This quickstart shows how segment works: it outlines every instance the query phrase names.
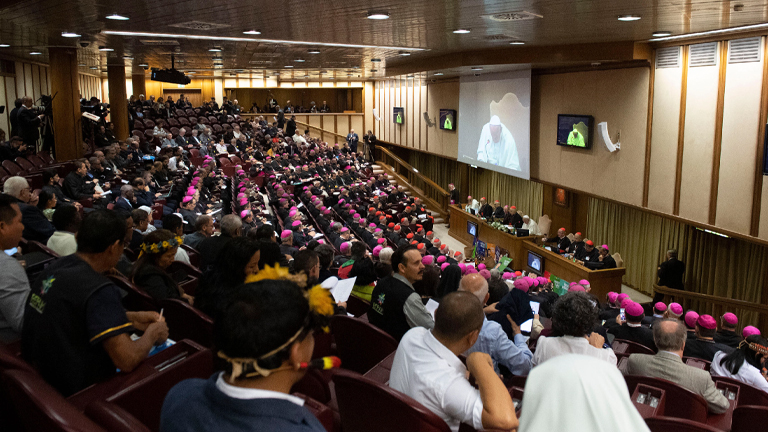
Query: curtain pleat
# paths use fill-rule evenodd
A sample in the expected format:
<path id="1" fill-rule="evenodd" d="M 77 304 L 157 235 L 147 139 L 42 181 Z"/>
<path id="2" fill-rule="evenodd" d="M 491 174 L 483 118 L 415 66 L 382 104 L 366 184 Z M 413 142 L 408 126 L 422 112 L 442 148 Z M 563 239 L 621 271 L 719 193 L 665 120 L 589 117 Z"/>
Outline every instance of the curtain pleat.
<path id="1" fill-rule="evenodd" d="M 656 280 L 656 269 L 665 258 L 668 249 L 677 249 L 679 258 L 687 265 L 684 281 L 687 291 L 758 303 L 760 302 L 768 257 L 768 248 L 738 239 L 722 237 L 685 224 L 621 205 L 595 198 L 590 198 L 587 225 L 587 237 L 599 244 L 608 244 L 612 254 L 618 252 L 624 261 L 626 269 L 623 283 L 649 295 Z M 702 313 L 713 314 L 717 317 L 726 311 L 722 306 L 691 302 L 683 305 Z M 757 313 L 729 309 L 740 317 L 740 326 L 757 323 Z"/>

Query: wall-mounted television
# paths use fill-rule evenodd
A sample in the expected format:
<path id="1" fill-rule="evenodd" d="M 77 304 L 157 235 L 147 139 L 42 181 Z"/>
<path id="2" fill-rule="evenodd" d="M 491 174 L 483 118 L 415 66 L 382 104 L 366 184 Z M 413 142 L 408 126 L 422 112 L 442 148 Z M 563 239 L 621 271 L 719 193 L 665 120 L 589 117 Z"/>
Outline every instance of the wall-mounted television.
<path id="1" fill-rule="evenodd" d="M 440 109 L 440 116 L 439 129 L 446 130 L 455 131 L 457 126 L 457 119 L 456 110 L 450 109 Z"/>
<path id="2" fill-rule="evenodd" d="M 474 237 L 476 237 L 478 232 L 478 226 L 475 222 L 467 221 L 467 233 L 473 236 Z"/>
<path id="3" fill-rule="evenodd" d="M 533 252 L 528 251 L 527 262 L 527 267 L 529 271 L 537 274 L 542 276 L 544 269 L 544 260 L 542 256 Z"/>
<path id="4" fill-rule="evenodd" d="M 594 118 L 588 115 L 574 115 L 558 114 L 557 145 L 576 148 L 590 149 L 592 145 L 593 128 Z"/>
<path id="5" fill-rule="evenodd" d="M 393 122 L 397 124 L 404 124 L 405 117 L 404 114 L 404 108 L 400 107 L 394 107 L 393 110 Z"/>

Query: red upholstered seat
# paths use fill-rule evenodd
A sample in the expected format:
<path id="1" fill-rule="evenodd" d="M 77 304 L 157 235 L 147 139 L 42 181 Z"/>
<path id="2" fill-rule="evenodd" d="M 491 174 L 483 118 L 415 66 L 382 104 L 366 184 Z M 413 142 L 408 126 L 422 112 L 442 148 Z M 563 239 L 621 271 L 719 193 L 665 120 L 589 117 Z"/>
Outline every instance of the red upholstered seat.
<path id="1" fill-rule="evenodd" d="M 2 162 L 2 167 L 7 171 L 9 176 L 13 176 L 22 175 L 24 174 L 24 170 L 17 164 L 14 162 L 10 160 L 6 160 Z"/>
<path id="2" fill-rule="evenodd" d="M 221 125 L 215 123 L 211 126 L 213 126 L 213 130 L 217 133 L 215 134 L 220 134 L 223 130 L 223 128 L 221 126 Z"/>
<path id="3" fill-rule="evenodd" d="M 664 390 L 666 395 L 665 416 L 676 417 L 695 421 L 703 423 L 707 423 L 708 406 L 706 400 L 701 396 L 670 381 L 662 379 L 640 376 L 628 375 L 624 377 L 628 387 L 630 394 L 633 394 L 637 385 L 642 384 Z"/>
<path id="4" fill-rule="evenodd" d="M 190 339 L 205 347 L 213 347 L 213 323 L 212 319 L 202 312 L 198 310 L 184 301 L 176 299 L 166 299 L 159 302 L 159 307 L 163 309 L 164 317 L 168 325 L 170 338 L 174 340 Z"/>
<path id="5" fill-rule="evenodd" d="M 712 377 L 717 387 L 720 388 L 719 383 L 725 383 L 739 387 L 738 388 L 738 392 L 737 407 L 748 405 L 753 406 L 764 406 L 768 407 L 768 393 L 765 392 L 755 387 L 737 380 L 725 377 Z"/>
<path id="6" fill-rule="evenodd" d="M 154 121 L 150 119 L 146 119 L 143 121 L 145 128 L 149 128 L 152 129 L 156 126 Z"/>
<path id="7" fill-rule="evenodd" d="M 363 375 L 372 380 L 385 385 L 388 383 L 391 372 L 391 370 L 394 360 L 395 352 L 393 352 L 372 368 Z"/>
<path id="8" fill-rule="evenodd" d="M 185 358 L 175 363 L 161 367 L 159 371 L 150 375 L 131 385 L 107 397 L 106 401 L 119 407 L 137 419 L 151 430 L 155 431 L 159 430 L 161 408 L 164 400 L 171 388 L 183 380 L 191 378 L 197 378 L 208 379 L 213 373 L 213 357 L 210 350 L 193 351 Z M 92 401 L 85 410 L 91 413 L 94 408 L 90 408 Z"/>
<path id="9" fill-rule="evenodd" d="M 54 163 L 57 161 L 53 158 L 52 158 L 48 152 L 39 152 L 37 155 L 47 164 L 49 165 Z"/>
<path id="10" fill-rule="evenodd" d="M 180 125 L 185 126 L 189 126 L 190 124 L 189 120 L 187 118 L 183 117 L 179 117 L 178 120 L 180 124 Z"/>
<path id="11" fill-rule="evenodd" d="M 172 127 L 177 127 L 180 125 L 178 121 L 174 118 L 170 118 L 169 120 L 168 118 L 168 125 Z"/>
<path id="12" fill-rule="evenodd" d="M 68 432 L 74 431 L 89 432 L 105 432 L 106 430 L 95 423 L 78 410 L 37 374 L 21 370 L 8 370 L 2 373 L 2 379 L 8 391 L 16 411 L 22 424 L 27 431 Z"/>
<path id="13" fill-rule="evenodd" d="M 122 408 L 114 404 L 104 401 L 96 401 L 87 407 L 85 413 L 89 418 L 101 426 L 110 431 L 123 431 L 150 432 L 149 428 Z"/>
<path id="14" fill-rule="evenodd" d="M 195 116 L 196 114 L 195 110 L 191 108 L 186 108 L 185 110 L 185 114 L 188 116 Z"/>
<path id="15" fill-rule="evenodd" d="M 179 128 L 175 126 L 174 126 L 170 128 L 170 132 L 171 132 L 174 138 L 179 135 Z"/>
<path id="16" fill-rule="evenodd" d="M 135 129 L 139 129 L 143 130 L 145 128 L 145 124 L 140 120 L 136 119 L 138 120 L 134 120 L 133 128 Z"/>
<path id="17" fill-rule="evenodd" d="M 219 123 L 217 118 L 214 116 L 208 116 L 208 119 L 211 124 L 217 124 Z"/>
<path id="18" fill-rule="evenodd" d="M 710 371 L 711 362 L 702 359 L 690 357 L 683 357 L 683 362 L 687 365 L 698 368 L 703 370 Z"/>
<path id="19" fill-rule="evenodd" d="M 646 418 L 645 421 L 651 432 L 722 432 L 720 429 L 701 423 L 689 420 L 667 416 L 660 417 L 656 417 Z"/>
<path id="20" fill-rule="evenodd" d="M 616 353 L 631 354 L 637 353 L 644 354 L 656 354 L 653 350 L 645 346 L 635 342 L 627 340 L 619 339 L 615 339 L 612 344 L 612 348 Z"/>
<path id="21" fill-rule="evenodd" d="M 397 349 L 398 343 L 387 333 L 370 324 L 349 316 L 335 315 L 331 321 L 331 331 L 334 337 L 338 354 L 342 361 L 343 368 L 364 374 Z"/>
<path id="22" fill-rule="evenodd" d="M 221 166 L 223 167 L 232 165 L 232 163 L 228 157 L 220 157 L 219 160 Z"/>
<path id="23" fill-rule="evenodd" d="M 48 165 L 47 163 L 42 160 L 39 156 L 35 155 L 28 155 L 26 159 L 33 165 L 37 168 L 41 169 Z"/>
<path id="24" fill-rule="evenodd" d="M 187 245 L 182 244 L 180 247 L 186 251 L 189 257 L 191 265 L 199 269 L 201 264 L 201 258 L 199 252 L 195 249 Z"/>
<path id="25" fill-rule="evenodd" d="M 293 395 L 305 400 L 304 407 L 306 408 L 317 418 L 327 431 L 334 431 L 334 418 L 333 411 L 327 406 L 312 398 L 300 393 L 293 393 Z"/>
<path id="26" fill-rule="evenodd" d="M 230 159 L 232 163 L 238 165 L 242 165 L 243 163 L 243 161 L 237 156 L 230 156 Z"/>
<path id="27" fill-rule="evenodd" d="M 365 314 L 371 306 L 370 302 L 367 301 L 356 296 L 351 295 L 347 301 L 347 312 L 355 316 L 355 317 L 359 317 Z"/>
<path id="28" fill-rule="evenodd" d="M 349 371 L 339 370 L 333 377 L 338 405 L 342 424 L 345 432 L 359 431 L 374 432 L 449 432 L 450 428 L 443 420 L 417 401 L 397 391 L 370 379 Z"/>
<path id="29" fill-rule="evenodd" d="M 205 117 L 200 116 L 197 120 L 198 123 L 203 124 L 209 124 L 209 120 Z"/>
<path id="30" fill-rule="evenodd" d="M 768 407 L 752 405 L 747 405 L 743 406 L 739 406 L 734 410 L 731 428 L 731 432 L 752 432 L 764 428 L 768 423 Z"/>
<path id="31" fill-rule="evenodd" d="M 198 121 L 197 117 L 189 117 L 189 123 L 194 126 L 195 125 L 197 125 Z"/>
<path id="32" fill-rule="evenodd" d="M 181 116 L 185 116 L 186 114 L 184 110 L 182 109 L 176 109 L 175 112 L 175 116 L 177 117 Z"/>
<path id="33" fill-rule="evenodd" d="M 28 172 L 35 171 L 36 167 L 26 159 L 22 157 L 18 157 L 14 160 L 22 169 Z"/>
<path id="34" fill-rule="evenodd" d="M 127 294 L 123 299 L 123 306 L 130 311 L 155 311 L 159 310 L 154 299 L 145 292 L 137 287 L 129 280 L 122 276 L 110 275 L 109 278 L 120 288 L 127 292 Z"/>

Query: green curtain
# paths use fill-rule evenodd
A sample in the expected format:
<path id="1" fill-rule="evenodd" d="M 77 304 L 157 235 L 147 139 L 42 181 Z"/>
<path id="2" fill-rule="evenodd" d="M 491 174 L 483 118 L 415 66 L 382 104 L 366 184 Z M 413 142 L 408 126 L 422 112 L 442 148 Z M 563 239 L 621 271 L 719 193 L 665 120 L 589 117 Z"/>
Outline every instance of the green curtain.
<path id="1" fill-rule="evenodd" d="M 464 193 L 462 187 L 459 174 L 459 161 L 448 159 L 417 151 L 411 151 L 408 159 L 408 163 L 418 170 L 422 174 L 436 183 L 448 192 L 448 184 L 453 183 L 459 192 Z"/>
<path id="2" fill-rule="evenodd" d="M 612 252 L 621 254 L 626 270 L 623 283 L 651 296 L 653 283 L 657 281 L 656 272 L 658 265 L 665 259 L 667 250 L 677 248 L 679 258 L 687 265 L 684 281 L 687 291 L 758 303 L 760 302 L 768 257 L 768 248 L 738 239 L 722 237 L 696 228 L 692 226 L 621 205 L 591 197 L 589 203 L 586 237 L 600 244 L 607 244 Z M 726 311 L 717 305 L 707 305 L 692 302 L 684 305 L 701 313 L 713 313 L 718 315 Z M 740 318 L 740 326 L 748 324 L 757 325 L 757 313 L 733 310 Z"/>

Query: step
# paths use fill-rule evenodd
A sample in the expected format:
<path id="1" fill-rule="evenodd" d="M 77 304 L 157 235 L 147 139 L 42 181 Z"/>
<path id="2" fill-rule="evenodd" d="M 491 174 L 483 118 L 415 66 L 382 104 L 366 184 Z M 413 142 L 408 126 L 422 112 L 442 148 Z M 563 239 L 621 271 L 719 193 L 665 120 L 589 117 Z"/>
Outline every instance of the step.
<path id="1" fill-rule="evenodd" d="M 441 224 L 445 223 L 443 219 L 439 217 L 435 218 L 433 223 L 436 224 Z"/>

